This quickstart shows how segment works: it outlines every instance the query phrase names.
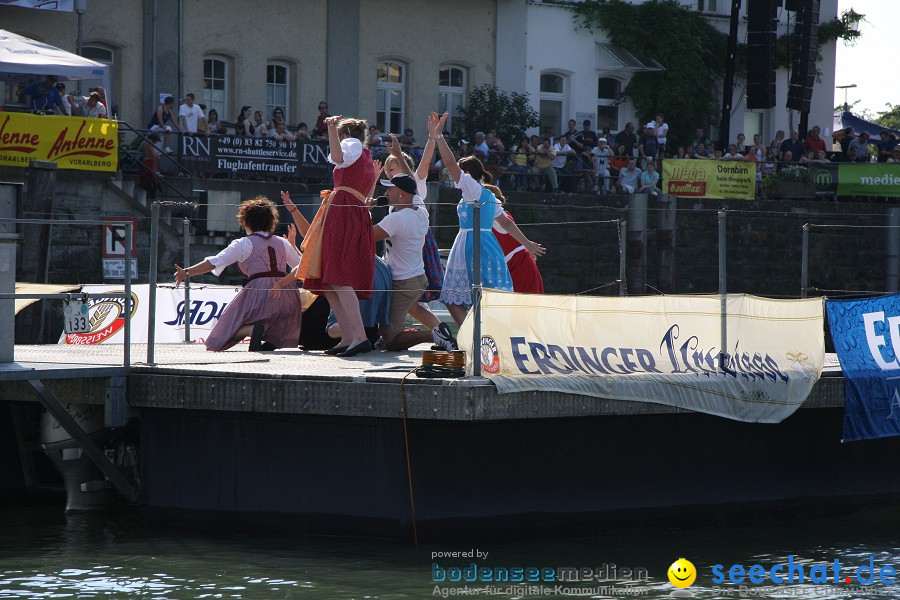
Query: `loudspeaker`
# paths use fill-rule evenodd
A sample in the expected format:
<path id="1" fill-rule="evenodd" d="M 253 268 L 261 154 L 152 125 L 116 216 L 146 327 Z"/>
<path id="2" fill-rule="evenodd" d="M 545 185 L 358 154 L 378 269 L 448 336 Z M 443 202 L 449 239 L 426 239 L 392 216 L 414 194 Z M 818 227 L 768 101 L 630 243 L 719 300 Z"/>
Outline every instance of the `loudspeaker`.
<path id="1" fill-rule="evenodd" d="M 775 63 L 777 28 L 777 0 L 755 0 L 748 3 L 747 56 L 747 109 L 767 109 L 775 106 Z"/>
<path id="2" fill-rule="evenodd" d="M 794 33 L 796 41 L 792 63 L 792 68 L 788 98 L 786 104 L 787 108 L 809 113 L 812 90 L 815 83 L 816 67 L 816 60 L 818 53 L 818 41 L 817 36 L 820 4 L 820 0 L 801 0 L 797 12 L 797 22 Z"/>

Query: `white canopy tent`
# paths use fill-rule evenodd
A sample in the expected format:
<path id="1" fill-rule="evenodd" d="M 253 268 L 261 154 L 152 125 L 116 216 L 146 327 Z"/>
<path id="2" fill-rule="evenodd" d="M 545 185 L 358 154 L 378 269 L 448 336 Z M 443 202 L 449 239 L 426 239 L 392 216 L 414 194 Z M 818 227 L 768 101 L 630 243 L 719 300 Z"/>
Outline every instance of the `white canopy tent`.
<path id="1" fill-rule="evenodd" d="M 0 29 L 0 80 L 22 83 L 42 79 L 47 75 L 54 75 L 60 80 L 102 79 L 106 94 L 107 105 L 111 107 L 109 66 L 96 62 L 47 44 L 4 30 Z"/>

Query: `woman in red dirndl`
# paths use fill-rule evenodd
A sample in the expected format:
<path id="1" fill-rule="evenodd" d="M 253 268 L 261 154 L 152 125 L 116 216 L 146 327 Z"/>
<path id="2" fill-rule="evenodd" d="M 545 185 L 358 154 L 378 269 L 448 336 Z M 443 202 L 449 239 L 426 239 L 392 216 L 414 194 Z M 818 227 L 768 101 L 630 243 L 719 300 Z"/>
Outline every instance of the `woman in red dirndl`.
<path id="1" fill-rule="evenodd" d="M 333 165 L 334 194 L 323 226 L 321 246 L 321 276 L 305 278 L 303 288 L 325 296 L 334 312 L 342 333 L 342 339 L 329 353 L 345 357 L 371 351 L 372 347 L 366 335 L 360 313 L 359 300 L 371 298 L 374 278 L 375 246 L 372 222 L 366 202 L 376 175 L 370 152 L 364 145 L 367 129 L 367 121 L 333 116 L 326 119 L 330 149 L 329 160 Z"/>

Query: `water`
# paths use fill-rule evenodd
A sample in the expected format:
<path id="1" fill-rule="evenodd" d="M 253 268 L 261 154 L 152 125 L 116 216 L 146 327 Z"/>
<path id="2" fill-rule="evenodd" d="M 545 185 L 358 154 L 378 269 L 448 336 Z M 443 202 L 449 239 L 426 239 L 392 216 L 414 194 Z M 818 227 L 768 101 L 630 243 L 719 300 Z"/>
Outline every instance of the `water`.
<path id="1" fill-rule="evenodd" d="M 189 598 L 420 599 L 441 597 L 442 588 L 484 588 L 485 583 L 433 583 L 432 565 L 463 568 L 475 561 L 480 567 L 598 567 L 615 564 L 619 581 L 567 583 L 563 586 L 588 588 L 585 598 L 621 597 L 629 589 L 645 592 L 642 598 L 668 598 L 675 589 L 664 574 L 672 562 L 682 556 L 693 562 L 699 574 L 696 583 L 687 589 L 697 598 L 900 598 L 900 585 L 878 585 L 862 592 L 843 583 L 833 585 L 831 568 L 836 558 L 843 565 L 842 578 L 872 556 L 877 571 L 888 564 L 900 573 L 900 507 L 872 508 L 848 514 L 780 522 L 759 522 L 695 528 L 669 527 L 635 528 L 574 539 L 456 545 L 423 545 L 418 551 L 407 545 L 383 540 L 229 535 L 144 527 L 134 510 L 64 515 L 61 505 L 38 507 L 0 509 L 0 598 Z M 766 587 L 714 586 L 712 565 L 723 564 L 726 577 L 731 564 L 770 566 L 787 561 L 789 555 L 804 566 L 808 578 L 812 564 L 828 565 L 829 584 Z M 473 550 L 489 553 L 487 559 L 432 558 L 432 552 Z M 645 568 L 649 579 L 639 582 L 622 581 L 622 568 Z M 527 590 L 517 588 L 491 598 L 525 598 Z M 543 597 L 577 597 L 555 593 L 555 584 L 544 584 L 552 594 Z"/>

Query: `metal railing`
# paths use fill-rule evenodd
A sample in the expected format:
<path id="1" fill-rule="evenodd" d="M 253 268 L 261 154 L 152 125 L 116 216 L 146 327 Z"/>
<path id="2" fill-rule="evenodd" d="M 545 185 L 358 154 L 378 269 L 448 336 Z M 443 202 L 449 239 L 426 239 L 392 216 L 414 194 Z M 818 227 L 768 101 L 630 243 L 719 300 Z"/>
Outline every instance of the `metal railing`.
<path id="1" fill-rule="evenodd" d="M 95 294 L 80 293 L 32 294 L 14 293 L 0 293 L 0 300 L 31 299 L 55 299 L 70 300 L 77 297 L 89 298 L 94 297 L 123 297 L 124 320 L 123 365 L 126 369 L 131 367 L 131 324 L 132 290 L 131 264 L 132 246 L 134 223 L 129 220 L 118 221 L 102 220 L 23 219 L 10 218 L 0 218 L 0 222 L 20 224 L 49 225 L 67 225 L 71 226 L 86 225 L 112 225 L 125 226 L 126 230 L 124 242 L 125 259 L 124 278 L 124 292 Z M 0 343 L 12 346 L 14 342 L 14 335 L 0 336 Z M 4 271 L 0 271 L 0 275 L 15 280 L 15 268 Z M 15 265 L 15 250 L 13 250 L 11 263 Z M 12 310 L 15 302 L 10 302 Z M 0 352 L 0 355 L 6 355 L 6 352 Z M 11 350 L 8 355 L 12 356 Z"/>

